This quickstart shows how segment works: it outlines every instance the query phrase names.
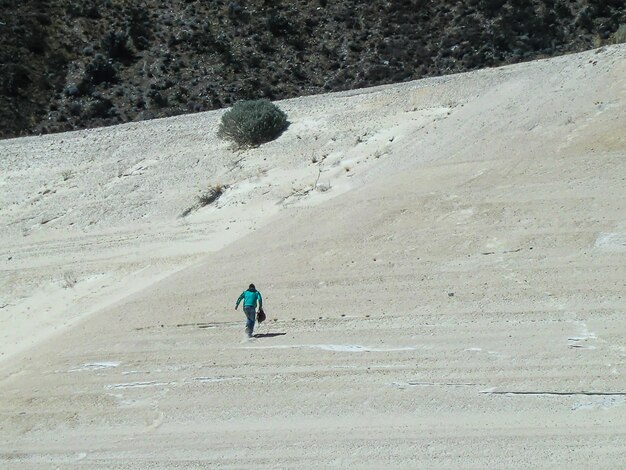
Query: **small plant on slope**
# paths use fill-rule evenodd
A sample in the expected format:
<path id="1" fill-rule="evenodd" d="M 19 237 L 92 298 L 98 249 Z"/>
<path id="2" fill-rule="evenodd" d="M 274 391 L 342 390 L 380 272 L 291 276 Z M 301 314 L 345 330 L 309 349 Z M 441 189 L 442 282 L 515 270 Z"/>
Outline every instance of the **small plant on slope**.
<path id="1" fill-rule="evenodd" d="M 218 133 L 220 137 L 233 141 L 239 148 L 252 147 L 276 139 L 289 125 L 286 114 L 275 105 L 267 100 L 239 101 L 223 115 Z"/>
<path id="2" fill-rule="evenodd" d="M 196 204 L 187 208 L 181 213 L 181 217 L 185 217 L 194 211 L 200 208 L 204 207 L 213 203 L 219 199 L 219 198 L 224 192 L 228 185 L 217 184 L 209 188 L 197 196 Z"/>
<path id="3" fill-rule="evenodd" d="M 221 185 L 216 185 L 212 187 L 198 196 L 198 206 L 203 207 L 208 205 L 214 202 L 222 195 L 224 191 L 224 187 Z"/>

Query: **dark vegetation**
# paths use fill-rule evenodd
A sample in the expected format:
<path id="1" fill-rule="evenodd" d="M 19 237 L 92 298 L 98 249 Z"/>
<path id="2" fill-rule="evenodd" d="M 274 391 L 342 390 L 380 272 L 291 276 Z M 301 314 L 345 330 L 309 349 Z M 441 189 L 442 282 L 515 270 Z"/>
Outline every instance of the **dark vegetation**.
<path id="1" fill-rule="evenodd" d="M 200 195 L 198 198 L 198 206 L 203 207 L 213 203 L 224 193 L 225 187 L 221 185 L 216 185 L 211 187 Z"/>
<path id="2" fill-rule="evenodd" d="M 227 107 L 240 100 L 282 98 L 396 82 L 505 64 L 588 49 L 608 39 L 626 20 L 626 7 L 623 0 L 473 0 L 459 1 L 402 0 L 338 1 L 316 0 L 251 0 L 239 3 L 219 0 L 174 0 L 166 2 L 145 0 L 0 0 L 0 137 L 62 131 Z"/>
<path id="3" fill-rule="evenodd" d="M 222 117 L 219 129 L 219 136 L 235 143 L 237 147 L 242 148 L 256 146 L 275 139 L 288 127 L 287 115 L 274 104 L 266 99 L 257 100 L 241 101 L 234 104 L 232 108 L 225 112 Z"/>
<path id="4" fill-rule="evenodd" d="M 194 211 L 206 206 L 214 203 L 221 197 L 228 186 L 226 185 L 217 184 L 210 187 L 199 195 L 198 196 L 195 204 L 187 208 L 181 213 L 181 217 L 186 217 Z"/>

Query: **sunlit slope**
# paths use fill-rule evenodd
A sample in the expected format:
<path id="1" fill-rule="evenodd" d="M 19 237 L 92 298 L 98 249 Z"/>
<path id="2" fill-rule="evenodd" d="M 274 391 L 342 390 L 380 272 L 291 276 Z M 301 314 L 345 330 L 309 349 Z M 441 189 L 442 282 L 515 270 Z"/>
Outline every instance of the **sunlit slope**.
<path id="1" fill-rule="evenodd" d="M 51 465 L 118 468 L 283 468 L 287 467 L 426 468 L 528 467 L 615 468 L 626 454 L 626 344 L 626 270 L 626 96 L 624 47 L 453 77 L 447 81 L 405 91 L 407 102 L 419 95 L 443 117 L 409 128 L 410 117 L 375 133 L 376 94 L 371 94 L 371 139 L 389 146 L 377 156 L 358 150 L 369 143 L 366 136 L 341 149 L 345 158 L 334 167 L 328 190 L 297 193 L 280 209 L 260 218 L 257 229 L 188 267 L 99 311 L 3 368 L 1 378 L 0 462 L 23 468 Z M 263 294 L 269 321 L 257 329 L 258 338 L 244 341 L 243 313 L 233 309 L 237 296 L 252 281 Z M 298 134 L 305 143 L 308 135 L 301 120 Z M 381 95 L 402 93 L 402 88 L 389 87 Z M 398 114 L 415 112 L 398 105 Z"/>
<path id="2" fill-rule="evenodd" d="M 231 313 L 221 311 L 247 282 L 254 281 L 265 289 L 269 314 L 282 319 L 348 314 L 399 314 L 454 311 L 474 312 L 587 311 L 623 305 L 625 234 L 624 216 L 626 127 L 623 83 L 617 78 L 626 70 L 624 61 L 617 61 L 602 82 L 591 79 L 587 86 L 582 80 L 595 66 L 585 61 L 556 74 L 547 83 L 539 78 L 508 76 L 508 80 L 454 111 L 452 115 L 425 134 L 403 135 L 404 144 L 371 174 L 363 175 L 363 186 L 320 206 L 292 208 L 255 234 L 214 255 L 195 268 L 164 281 L 132 302 L 159 305 L 141 322 L 159 321 L 160 315 L 182 321 L 227 319 Z M 176 306 L 202 297 L 196 310 L 180 311 Z M 547 67 L 549 63 L 524 65 L 529 76 L 533 67 Z M 588 290 L 603 292 L 588 298 Z M 359 165 L 350 169 L 359 177 Z"/>

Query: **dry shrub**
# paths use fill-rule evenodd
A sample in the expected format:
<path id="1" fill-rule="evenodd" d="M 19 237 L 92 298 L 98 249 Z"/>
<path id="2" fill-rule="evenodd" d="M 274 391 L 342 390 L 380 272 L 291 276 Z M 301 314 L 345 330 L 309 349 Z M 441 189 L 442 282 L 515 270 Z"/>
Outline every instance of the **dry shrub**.
<path id="1" fill-rule="evenodd" d="M 267 100 L 251 100 L 237 103 L 223 115 L 218 133 L 219 136 L 233 142 L 240 148 L 252 147 L 276 139 L 288 126 L 287 115 L 275 105 Z"/>

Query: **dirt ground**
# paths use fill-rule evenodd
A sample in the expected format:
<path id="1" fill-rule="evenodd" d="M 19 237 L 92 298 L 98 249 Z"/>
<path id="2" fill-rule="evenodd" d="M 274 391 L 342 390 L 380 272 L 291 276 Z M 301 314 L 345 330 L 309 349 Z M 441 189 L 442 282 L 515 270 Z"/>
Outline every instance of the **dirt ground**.
<path id="1" fill-rule="evenodd" d="M 215 137 L 221 111 L 66 134 L 0 141 L 0 224 L 0 465 L 9 468 L 486 468 L 617 468 L 626 458 L 626 120 L 626 46 L 617 46 L 581 54 L 405 84 L 279 102 L 292 123 L 280 139 L 255 149 L 236 151 Z M 233 303 L 251 281 L 262 292 L 268 318 L 251 340 L 244 338 L 244 315 Z M 218 183 L 226 186 L 223 196 L 211 206 L 195 207 L 197 194 Z"/>

